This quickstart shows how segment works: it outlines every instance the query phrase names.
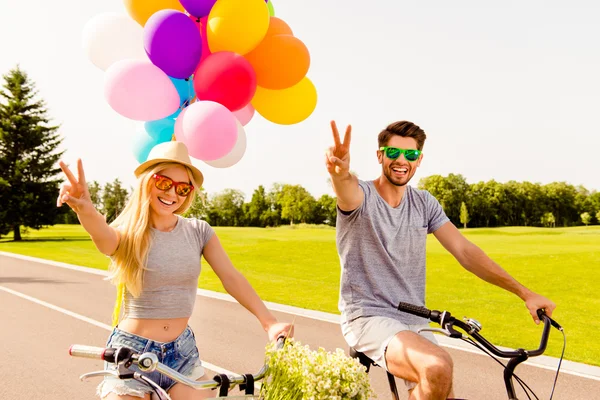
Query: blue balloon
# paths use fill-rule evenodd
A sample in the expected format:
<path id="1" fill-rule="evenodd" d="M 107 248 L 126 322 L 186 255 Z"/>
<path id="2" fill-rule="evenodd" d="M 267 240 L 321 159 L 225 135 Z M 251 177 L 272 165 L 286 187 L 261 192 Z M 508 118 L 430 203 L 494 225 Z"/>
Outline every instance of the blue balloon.
<path id="1" fill-rule="evenodd" d="M 140 164 L 146 161 L 151 149 L 158 144 L 171 141 L 174 133 L 175 120 L 169 117 L 159 120 L 144 122 L 144 131 L 137 132 L 133 140 L 133 152 L 135 157 Z"/>
<path id="2" fill-rule="evenodd" d="M 192 99 L 194 98 L 195 94 L 193 83 L 193 79 L 191 77 L 187 79 L 178 79 L 171 77 L 169 77 L 176 89 L 180 97 L 180 107 L 185 105 L 185 106 L 189 105 Z"/>

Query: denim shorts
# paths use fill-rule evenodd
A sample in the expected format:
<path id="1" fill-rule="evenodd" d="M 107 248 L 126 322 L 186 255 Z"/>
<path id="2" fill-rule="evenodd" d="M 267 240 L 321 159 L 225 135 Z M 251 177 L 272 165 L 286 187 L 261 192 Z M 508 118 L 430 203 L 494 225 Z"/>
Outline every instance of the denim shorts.
<path id="1" fill-rule="evenodd" d="M 192 380 L 196 380 L 204 375 L 204 369 L 201 364 L 193 330 L 188 326 L 177 339 L 168 343 L 156 341 L 129 333 L 119 329 L 115 328 L 109 337 L 106 347 L 127 347 L 137 352 L 151 352 L 157 355 L 159 362 L 184 375 Z M 112 376 L 105 376 L 97 389 L 97 393 L 102 399 L 112 392 L 118 395 L 129 395 L 143 398 L 146 393 L 154 392 L 147 384 L 133 379 L 122 379 Z M 154 370 L 150 373 L 142 373 L 166 391 L 170 390 L 176 382 Z M 117 365 L 105 362 L 105 370 L 117 370 Z M 137 372 L 141 372 L 136 365 L 132 365 L 129 369 Z"/>

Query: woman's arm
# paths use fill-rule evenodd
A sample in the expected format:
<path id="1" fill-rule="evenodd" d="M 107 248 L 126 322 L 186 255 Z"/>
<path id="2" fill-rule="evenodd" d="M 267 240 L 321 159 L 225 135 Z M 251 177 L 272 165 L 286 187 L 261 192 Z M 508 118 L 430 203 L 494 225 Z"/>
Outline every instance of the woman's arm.
<path id="1" fill-rule="evenodd" d="M 237 300 L 244 307 L 257 317 L 261 324 L 264 330 L 268 333 L 270 340 L 275 340 L 279 335 L 293 336 L 293 328 L 291 324 L 285 323 L 279 323 L 263 302 L 247 280 L 233 265 L 221 244 L 216 234 L 207 242 L 204 248 L 203 255 L 221 281 L 225 290 Z"/>

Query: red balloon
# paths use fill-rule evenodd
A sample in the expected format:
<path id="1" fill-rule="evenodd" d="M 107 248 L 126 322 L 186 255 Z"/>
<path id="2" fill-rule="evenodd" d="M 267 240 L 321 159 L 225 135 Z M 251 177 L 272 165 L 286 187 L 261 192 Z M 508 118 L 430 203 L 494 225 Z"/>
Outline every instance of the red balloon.
<path id="1" fill-rule="evenodd" d="M 224 51 L 211 54 L 198 65 L 193 80 L 195 92 L 199 100 L 208 100 L 220 103 L 231 111 L 236 111 L 241 109 L 247 105 L 252 99 L 256 91 L 257 85 L 256 74 L 251 64 L 242 56 L 233 52 Z"/>

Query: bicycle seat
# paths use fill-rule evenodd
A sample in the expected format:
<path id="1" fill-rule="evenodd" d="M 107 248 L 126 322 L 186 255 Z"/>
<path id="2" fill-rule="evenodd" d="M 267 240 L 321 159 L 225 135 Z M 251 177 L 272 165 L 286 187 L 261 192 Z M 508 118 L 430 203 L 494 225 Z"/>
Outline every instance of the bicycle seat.
<path id="1" fill-rule="evenodd" d="M 349 347 L 349 353 L 350 357 L 354 358 L 358 358 L 360 363 L 364 366 L 366 367 L 366 372 L 368 373 L 371 365 L 378 366 L 375 362 L 363 353 L 358 351 L 353 347 Z"/>

